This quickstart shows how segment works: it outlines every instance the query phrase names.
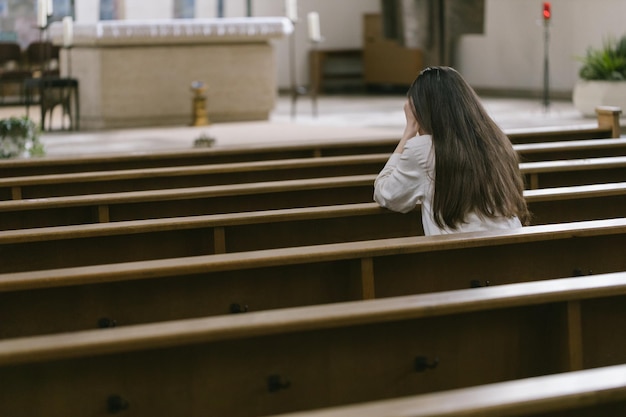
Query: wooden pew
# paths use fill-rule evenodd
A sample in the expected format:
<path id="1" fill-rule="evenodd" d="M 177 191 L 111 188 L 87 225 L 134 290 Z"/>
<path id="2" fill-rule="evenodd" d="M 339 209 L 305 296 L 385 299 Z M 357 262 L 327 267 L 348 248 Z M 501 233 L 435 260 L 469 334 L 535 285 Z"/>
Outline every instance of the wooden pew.
<path id="1" fill-rule="evenodd" d="M 626 218 L 525 227 L 518 230 L 455 234 L 444 236 L 397 238 L 230 253 L 0 274 L 0 338 L 88 329 L 112 324 L 123 325 L 241 312 L 404 295 L 581 275 L 626 271 Z"/>
<path id="2" fill-rule="evenodd" d="M 308 411 L 277 415 L 273 417 L 466 417 L 470 416 L 491 417 L 572 417 L 623 417 L 626 413 L 626 365 L 615 365 L 591 369 L 522 379 L 457 389 L 437 393 L 425 394 Z"/>
<path id="3" fill-rule="evenodd" d="M 218 185 L 253 182 L 354 175 L 373 174 L 380 172 L 389 157 L 389 153 L 317 158 L 305 158 L 203 165 L 199 166 L 168 167 L 128 170 L 120 170 L 20 177 L 0 178 L 0 200 L 13 200 L 75 195 L 106 193 Z M 599 157 L 603 155 L 622 156 L 623 161 L 626 156 L 626 138 L 620 139 L 593 140 L 534 144 L 526 145 L 520 154 L 526 162 L 522 164 L 525 170 L 532 170 L 534 166 L 542 167 L 538 163 L 543 157 L 546 170 L 561 157 Z M 605 164 L 612 159 L 591 161 L 597 164 Z"/>
<path id="4" fill-rule="evenodd" d="M 179 321 L 15 339 L 0 341 L 0 381 L 7 381 L 0 392 L 0 414 L 4 416 L 80 416 L 122 412 L 148 416 L 199 415 L 260 416 L 392 398 L 626 363 L 626 332 L 620 324 L 626 322 L 626 272 L 612 274 L 554 280 L 412 296 Z"/>
<path id="5" fill-rule="evenodd" d="M 134 170 L 122 170 L 8 178 L 0 179 L 0 199 L 11 200 L 64 196 L 178 188 L 236 184 L 269 181 L 332 177 L 378 173 L 389 158 L 389 154 L 367 154 L 320 158 L 304 158 L 203 165 L 199 166 L 171 167 Z"/>
<path id="6" fill-rule="evenodd" d="M 539 128 L 510 129 L 505 132 L 508 136 L 513 144 L 530 143 L 555 141 L 588 139 L 601 138 L 618 138 L 621 134 L 621 130 L 619 126 L 619 119 L 622 112 L 619 107 L 605 106 L 596 108 L 596 113 L 598 117 L 598 126 L 596 132 L 590 131 L 585 133 L 581 130 L 579 133 L 569 134 L 565 133 L 566 131 L 559 127 L 551 128 L 553 129 Z M 572 127 L 573 132 L 579 129 Z M 601 133 L 604 129 L 605 133 Z"/>
<path id="7" fill-rule="evenodd" d="M 410 214 L 400 214 L 381 208 L 375 203 L 354 204 L 186 217 L 129 221 L 85 225 L 27 229 L 0 232 L 0 273 L 91 265 L 99 263 L 111 263 L 267 249 L 272 248 L 423 235 L 420 207 Z M 529 209 L 533 213 L 532 224 L 537 225 L 552 223 L 626 217 L 626 183 L 617 183 L 525 191 Z"/>
<path id="8" fill-rule="evenodd" d="M 619 138 L 615 139 L 598 139 L 578 140 L 521 144 L 513 145 L 519 156 L 521 162 L 534 162 L 550 160 L 579 159 L 599 157 L 622 156 L 626 156 L 626 138 Z"/>
<path id="9" fill-rule="evenodd" d="M 604 182 L 614 182 L 626 180 L 626 157 L 608 157 L 606 158 L 593 158 L 577 160 L 570 160 L 550 161 L 526 163 L 520 163 L 520 169 L 527 179 L 527 187 L 531 189 L 561 186 L 590 184 Z"/>
<path id="10" fill-rule="evenodd" d="M 0 230 L 80 224 L 103 222 L 248 211 L 355 203 L 371 202 L 376 174 L 263 182 L 160 190 L 80 195 L 0 202 Z M 626 157 L 615 157 L 551 162 L 552 170 L 548 162 L 524 163 L 521 170 L 532 179 L 528 182 L 531 187 L 550 187 L 626 181 Z"/>
<path id="11" fill-rule="evenodd" d="M 135 169 L 173 166 L 196 165 L 266 160 L 362 154 L 367 153 L 391 153 L 397 144 L 398 138 L 375 140 L 333 140 L 262 144 L 248 144 L 240 146 L 191 149 L 187 150 L 163 152 L 140 152 L 132 154 L 88 155 L 78 157 L 48 157 L 32 159 L 16 159 L 0 161 L 0 167 L 3 178 L 19 176 L 41 175 L 78 172 Z M 521 129 L 509 130 L 505 131 L 514 144 L 555 141 L 591 139 L 620 138 L 619 117 L 622 109 L 611 107 L 602 107 L 597 110 L 598 122 L 596 127 L 585 126 Z"/>

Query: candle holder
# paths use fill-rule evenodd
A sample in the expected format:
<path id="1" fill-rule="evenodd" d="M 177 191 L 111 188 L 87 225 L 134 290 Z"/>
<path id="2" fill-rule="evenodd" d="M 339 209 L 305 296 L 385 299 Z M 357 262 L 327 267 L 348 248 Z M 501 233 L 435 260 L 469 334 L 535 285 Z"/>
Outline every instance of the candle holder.
<path id="1" fill-rule="evenodd" d="M 549 63 L 549 52 L 550 32 L 551 10 L 550 2 L 544 2 L 543 7 L 543 18 L 544 40 L 544 52 L 543 85 L 543 105 L 545 113 L 549 110 L 550 102 L 549 90 L 550 88 Z"/>
<path id="2" fill-rule="evenodd" d="M 47 32 L 49 24 L 44 25 L 46 26 L 38 26 L 39 32 L 39 52 L 40 66 L 41 78 L 44 78 L 49 75 L 50 66 L 49 68 L 50 60 L 51 48 L 49 48 L 47 43 L 48 37 Z"/>
<path id="3" fill-rule="evenodd" d="M 310 78 L 311 82 L 310 89 L 312 104 L 312 108 L 313 116 L 316 117 L 318 116 L 318 101 L 319 87 L 318 83 L 317 74 L 313 74 Z M 318 60 L 315 65 L 319 65 L 319 56 L 315 53 L 323 39 L 312 40 L 311 38 L 310 42 L 310 46 L 312 54 L 309 55 L 316 58 L 313 59 Z M 310 69 L 312 72 L 313 68 Z"/>
<path id="4" fill-rule="evenodd" d="M 67 73 L 67 78 L 71 78 L 72 76 L 72 72 L 71 70 L 72 66 L 71 61 L 71 57 L 72 45 L 67 45 L 69 46 L 64 46 L 64 49 L 66 53 L 66 57 L 67 65 L 66 69 Z"/>
<path id="5" fill-rule="evenodd" d="M 318 96 L 318 86 L 314 82 L 308 88 L 298 84 L 297 79 L 296 62 L 297 50 L 295 34 L 296 32 L 295 28 L 296 26 L 297 20 L 292 20 L 294 27 L 294 31 L 290 38 L 290 74 L 291 86 L 290 90 L 291 104 L 291 118 L 294 119 L 297 113 L 297 101 L 300 96 L 310 96 L 312 100 L 312 113 L 315 118 L 318 114 L 317 98 Z M 315 51 L 323 40 L 323 38 L 316 39 L 318 40 L 309 39 L 309 42 L 311 50 Z"/>
<path id="6" fill-rule="evenodd" d="M 296 115 L 297 111 L 297 100 L 300 95 L 306 95 L 307 91 L 305 87 L 298 85 L 297 78 L 296 57 L 297 49 L 296 40 L 296 36 L 297 19 L 291 19 L 294 29 L 293 34 L 289 37 L 290 45 L 290 82 L 291 86 L 290 90 L 291 104 L 291 118 L 294 119 Z"/>

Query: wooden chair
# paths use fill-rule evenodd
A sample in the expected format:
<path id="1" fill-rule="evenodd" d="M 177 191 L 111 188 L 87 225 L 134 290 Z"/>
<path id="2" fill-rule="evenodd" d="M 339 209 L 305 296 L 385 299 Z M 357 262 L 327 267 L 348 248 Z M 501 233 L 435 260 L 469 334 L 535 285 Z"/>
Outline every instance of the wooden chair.
<path id="1" fill-rule="evenodd" d="M 27 116 L 30 104 L 34 102 L 35 95 L 38 94 L 38 100 L 35 102 L 40 106 L 41 120 L 41 126 L 42 130 L 46 130 L 46 116 L 48 119 L 48 128 L 51 129 L 54 109 L 58 106 L 61 106 L 62 116 L 62 128 L 65 128 L 65 121 L 66 115 L 69 119 L 69 130 L 78 130 L 79 126 L 79 84 L 77 79 L 69 78 L 60 78 L 57 76 L 46 76 L 48 77 L 32 78 L 25 80 L 25 86 L 27 101 Z"/>
<path id="2" fill-rule="evenodd" d="M 49 121 L 47 127 L 51 126 L 54 109 L 60 105 L 64 122 L 65 116 L 69 116 L 69 129 L 78 129 L 79 108 L 78 97 L 78 80 L 69 78 L 60 78 L 59 63 L 60 47 L 48 41 L 34 41 L 28 45 L 26 50 L 27 62 L 34 77 L 26 81 L 27 111 L 30 104 L 35 103 L 40 106 L 41 114 L 41 129 L 46 130 L 46 117 Z M 36 102 L 33 97 L 39 97 Z"/>
<path id="3" fill-rule="evenodd" d="M 59 77 L 59 71 L 58 66 L 60 47 L 49 41 L 32 41 L 27 47 L 25 52 L 27 64 L 31 73 L 38 75 L 40 78 L 51 77 Z"/>

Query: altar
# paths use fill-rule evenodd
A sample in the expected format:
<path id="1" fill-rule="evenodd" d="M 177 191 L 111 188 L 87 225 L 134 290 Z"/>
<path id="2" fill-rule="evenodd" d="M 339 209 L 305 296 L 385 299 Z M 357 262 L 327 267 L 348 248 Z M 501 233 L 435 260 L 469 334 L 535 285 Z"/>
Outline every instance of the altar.
<path id="1" fill-rule="evenodd" d="M 270 41 L 290 35 L 294 27 L 288 18 L 267 17 L 261 18 L 185 19 L 137 21 L 103 21 L 93 24 L 74 23 L 72 48 L 61 48 L 61 76 L 70 76 L 80 82 L 80 126 L 84 129 L 97 129 L 191 124 L 192 115 L 192 82 L 199 81 L 206 85 L 208 119 L 213 122 L 266 120 L 274 107 L 278 91 L 275 53 Z M 63 27 L 59 22 L 50 26 L 50 36 L 54 44 L 63 45 Z"/>

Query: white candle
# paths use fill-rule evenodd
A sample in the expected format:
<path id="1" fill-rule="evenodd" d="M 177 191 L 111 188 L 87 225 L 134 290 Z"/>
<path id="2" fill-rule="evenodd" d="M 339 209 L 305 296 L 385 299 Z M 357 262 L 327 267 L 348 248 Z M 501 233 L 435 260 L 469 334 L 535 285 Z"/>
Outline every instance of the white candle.
<path id="1" fill-rule="evenodd" d="M 43 28 L 47 26 L 48 13 L 47 15 L 47 0 L 38 0 L 38 14 L 37 21 L 38 27 Z"/>
<path id="2" fill-rule="evenodd" d="M 53 0 L 48 0 L 47 4 L 47 8 L 46 11 L 48 16 L 52 16 L 53 14 Z"/>
<path id="3" fill-rule="evenodd" d="M 294 22 L 298 20 L 297 0 L 286 0 L 285 5 L 286 15 L 290 20 Z"/>
<path id="4" fill-rule="evenodd" d="M 318 12 L 310 12 L 307 16 L 308 24 L 309 40 L 313 42 L 321 42 L 321 37 L 320 20 Z"/>
<path id="5" fill-rule="evenodd" d="M 72 46 L 73 40 L 73 21 L 71 16 L 65 16 L 62 21 L 63 29 L 63 46 L 67 48 Z"/>

